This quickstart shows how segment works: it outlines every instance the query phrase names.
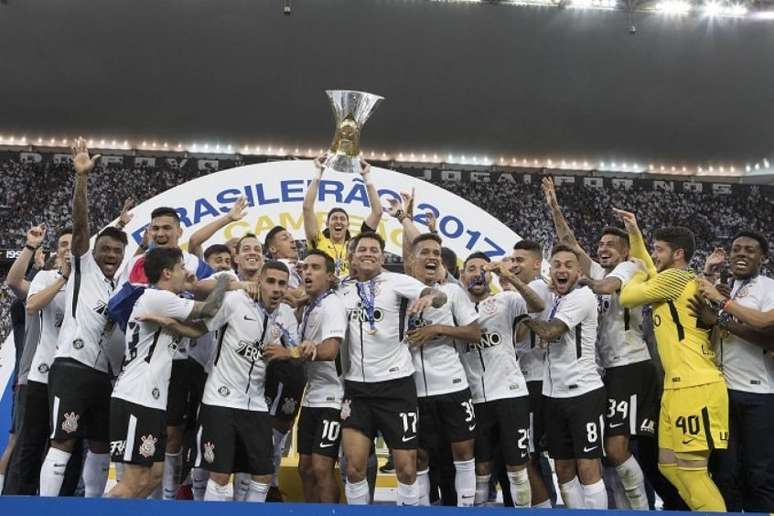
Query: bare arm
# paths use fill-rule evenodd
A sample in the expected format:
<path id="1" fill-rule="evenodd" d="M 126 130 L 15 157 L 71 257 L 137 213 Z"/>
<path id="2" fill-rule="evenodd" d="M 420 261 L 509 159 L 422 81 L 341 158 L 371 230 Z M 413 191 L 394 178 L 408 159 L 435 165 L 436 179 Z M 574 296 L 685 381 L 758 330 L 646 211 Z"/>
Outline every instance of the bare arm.
<path id="1" fill-rule="evenodd" d="M 592 261 L 588 254 L 582 249 L 573 232 L 562 213 L 556 194 L 555 187 L 553 181 L 549 176 L 542 179 L 542 187 L 551 215 L 558 238 L 561 242 L 574 248 L 580 255 L 579 259 L 582 270 L 587 275 L 589 275 Z"/>
<path id="2" fill-rule="evenodd" d="M 319 189 L 319 185 L 324 169 L 322 161 L 324 156 L 314 159 L 314 164 L 318 172 L 317 176 L 313 178 L 307 189 L 302 206 L 305 235 L 306 235 L 307 247 L 311 249 L 317 247 L 317 240 L 319 233 L 319 227 L 315 212 L 315 205 Z"/>
<path id="3" fill-rule="evenodd" d="M 365 221 L 366 225 L 372 229 L 377 230 L 381 219 L 383 210 L 377 189 L 371 179 L 371 165 L 364 160 L 361 160 L 361 176 L 366 186 L 370 207 L 370 212 Z"/>
<path id="4" fill-rule="evenodd" d="M 30 282 L 25 278 L 30 263 L 33 259 L 36 252 L 42 243 L 45 237 L 46 231 L 45 225 L 41 225 L 31 227 L 27 233 L 25 246 L 10 268 L 6 278 L 6 283 L 9 287 L 19 299 L 26 299 L 28 293 Z"/>
<path id="5" fill-rule="evenodd" d="M 239 197 L 228 213 L 210 222 L 192 234 L 189 240 L 188 249 L 189 252 L 201 258 L 203 254 L 203 244 L 221 229 L 231 223 L 242 219 L 246 214 L 246 201 L 245 197 Z"/>
<path id="6" fill-rule="evenodd" d="M 420 298 L 428 297 L 432 296 L 431 306 L 434 308 L 439 308 L 444 305 L 447 301 L 447 295 L 443 291 L 430 287 L 425 287 L 420 294 Z"/>
<path id="7" fill-rule="evenodd" d="M 314 357 L 314 361 L 332 361 L 336 359 L 340 348 L 341 342 L 340 338 L 331 337 L 316 345 L 316 353 Z"/>
<path id="8" fill-rule="evenodd" d="M 622 282 L 619 278 L 611 277 L 607 277 L 599 280 L 589 279 L 584 279 L 581 284 L 588 285 L 595 294 L 606 295 L 610 295 L 614 294 L 620 290 L 622 286 Z"/>
<path id="9" fill-rule="evenodd" d="M 186 321 L 191 321 L 204 318 L 210 318 L 214 316 L 222 304 L 225 294 L 229 285 L 232 280 L 228 275 L 218 276 L 218 278 L 214 288 L 205 301 L 195 301 L 194 306 Z"/>
<path id="10" fill-rule="evenodd" d="M 90 157 L 86 145 L 86 139 L 78 138 L 72 148 L 72 156 L 73 166 L 76 173 L 73 200 L 72 217 L 73 221 L 72 228 L 73 232 L 72 236 L 71 251 L 74 257 L 83 256 L 89 249 L 90 230 L 88 216 L 88 202 L 87 189 L 88 175 L 93 169 L 100 155 Z"/>
<path id="11" fill-rule="evenodd" d="M 27 314 L 34 314 L 45 307 L 54 299 L 57 294 L 66 284 L 68 278 L 64 275 L 59 275 L 52 284 L 42 290 L 31 295 L 27 299 L 26 308 Z"/>
<path id="12" fill-rule="evenodd" d="M 568 329 L 564 322 L 558 319 L 553 319 L 549 321 L 542 321 L 534 319 L 525 319 L 523 323 L 545 342 L 556 340 L 569 330 Z"/>
<path id="13" fill-rule="evenodd" d="M 162 327 L 166 332 L 184 337 L 197 338 L 209 332 L 206 324 L 200 321 L 186 322 L 182 322 L 172 318 L 163 316 L 158 316 L 150 314 L 136 316 L 137 321 L 143 321 L 155 323 Z"/>

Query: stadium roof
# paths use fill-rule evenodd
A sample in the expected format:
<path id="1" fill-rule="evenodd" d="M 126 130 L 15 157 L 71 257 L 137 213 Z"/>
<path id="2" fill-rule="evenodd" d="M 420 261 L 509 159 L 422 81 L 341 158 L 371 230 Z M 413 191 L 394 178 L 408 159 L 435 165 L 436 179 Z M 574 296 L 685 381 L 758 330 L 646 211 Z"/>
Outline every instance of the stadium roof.
<path id="1" fill-rule="evenodd" d="M 282 15 L 282 2 L 235 0 L 186 0 L 185 4 L 126 0 L 98 3 L 76 0 L 56 4 L 45 0 L 7 0 L 0 7 L 0 46 L 6 50 L 0 63 L 0 145 L 25 137 L 29 141 L 69 138 L 79 134 L 141 146 L 142 141 L 192 148 L 193 144 L 253 149 L 260 147 L 315 149 L 325 146 L 332 135 L 332 122 L 323 89 L 340 87 L 372 91 L 387 97 L 364 129 L 363 149 L 395 158 L 439 155 L 442 161 L 587 163 L 594 169 L 629 166 L 630 171 L 686 170 L 690 173 L 719 172 L 770 173 L 768 162 L 774 160 L 770 121 L 774 120 L 774 22 L 751 17 L 667 16 L 657 12 L 571 9 L 417 0 L 292 0 L 292 16 Z M 764 8 L 751 4 L 757 14 Z"/>

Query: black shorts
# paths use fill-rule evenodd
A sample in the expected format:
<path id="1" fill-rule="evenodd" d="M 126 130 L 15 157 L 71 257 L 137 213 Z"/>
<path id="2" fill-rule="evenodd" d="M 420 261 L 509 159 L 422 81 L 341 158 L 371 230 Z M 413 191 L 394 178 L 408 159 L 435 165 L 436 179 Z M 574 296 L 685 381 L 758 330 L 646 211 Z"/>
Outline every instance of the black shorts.
<path id="1" fill-rule="evenodd" d="M 282 421 L 292 422 L 298 413 L 306 384 L 305 366 L 302 362 L 293 360 L 275 360 L 270 362 L 267 367 L 265 385 L 265 393 L 266 401 L 270 415 Z"/>
<path id="2" fill-rule="evenodd" d="M 605 414 L 606 436 L 621 435 L 655 437 L 655 429 L 658 418 L 660 401 L 659 383 L 655 364 L 650 360 L 608 369 L 604 378 L 607 394 L 607 410 Z"/>
<path id="3" fill-rule="evenodd" d="M 80 438 L 86 438 L 100 442 L 109 442 L 110 401 L 112 387 L 109 375 L 69 358 L 56 358 L 51 367 L 48 380 L 48 391 L 52 430 L 50 438 L 56 440 L 66 440 Z"/>
<path id="4" fill-rule="evenodd" d="M 168 398 L 166 414 L 167 420 L 167 425 L 175 427 L 194 424 L 202 397 L 207 376 L 203 367 L 192 358 L 173 360 L 168 391 Z"/>
<path id="5" fill-rule="evenodd" d="M 306 455 L 316 454 L 326 456 L 334 459 L 338 459 L 341 434 L 340 409 L 325 407 L 305 407 L 301 408 L 298 424 L 297 435 L 298 443 L 297 448 L 299 454 Z"/>
<path id="6" fill-rule="evenodd" d="M 470 390 L 467 388 L 457 392 L 418 398 L 419 420 L 419 425 L 422 431 L 419 435 L 419 446 L 425 450 L 437 450 L 442 442 L 451 443 L 473 440 L 476 427 L 476 416 Z"/>
<path id="7" fill-rule="evenodd" d="M 14 389 L 12 401 L 12 411 L 11 418 L 10 433 L 20 436 L 23 430 L 23 424 L 25 417 L 27 402 L 27 393 L 28 389 L 26 384 L 20 384 Z"/>
<path id="8" fill-rule="evenodd" d="M 383 435 L 386 445 L 391 449 L 418 449 L 418 416 L 416 386 L 412 375 L 404 378 L 372 383 L 345 381 L 345 392 L 341 413 L 342 427 L 358 430 L 372 441 L 378 431 Z"/>
<path id="9" fill-rule="evenodd" d="M 530 440 L 529 438 L 530 453 L 538 453 L 545 449 L 545 439 L 544 404 L 542 390 L 543 381 L 527 382 L 527 387 L 529 394 Z"/>
<path id="10" fill-rule="evenodd" d="M 254 475 L 268 475 L 274 473 L 273 458 L 273 447 L 271 417 L 268 413 L 208 405 L 202 402 L 199 414 L 199 425 L 196 433 L 198 452 L 194 467 L 200 467 L 212 472 L 223 473 L 245 472 Z"/>
<path id="11" fill-rule="evenodd" d="M 155 463 L 165 461 L 166 438 L 166 415 L 164 410 L 147 407 L 118 398 L 111 398 L 110 440 L 110 454 L 112 462 L 146 466 L 151 466 Z"/>
<path id="12" fill-rule="evenodd" d="M 546 426 L 547 448 L 552 459 L 567 460 L 583 458 L 588 459 L 602 458 L 604 454 L 603 442 L 604 438 L 604 410 L 606 399 L 605 388 L 600 388 L 578 396 L 566 398 L 544 397 L 544 421 Z"/>
<path id="13" fill-rule="evenodd" d="M 529 460 L 529 399 L 527 395 L 521 397 L 496 400 L 475 404 L 477 423 L 475 435 L 475 456 L 476 462 L 485 462 L 492 461 L 495 457 L 495 449 L 499 445 L 505 465 L 523 465 Z"/>

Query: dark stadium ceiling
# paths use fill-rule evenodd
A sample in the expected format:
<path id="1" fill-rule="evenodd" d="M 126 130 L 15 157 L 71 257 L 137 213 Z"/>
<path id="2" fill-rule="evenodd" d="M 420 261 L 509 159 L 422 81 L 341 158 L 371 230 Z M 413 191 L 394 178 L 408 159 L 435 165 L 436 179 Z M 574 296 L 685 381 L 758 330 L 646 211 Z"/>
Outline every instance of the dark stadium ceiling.
<path id="1" fill-rule="evenodd" d="M 188 0 L 179 3 L 138 0 L 87 1 L 9 0 L 0 5 L 0 135 L 6 138 L 65 138 L 80 134 L 138 144 L 143 140 L 185 145 L 279 146 L 317 149 L 329 143 L 333 125 L 323 89 L 348 88 L 375 92 L 387 97 L 364 128 L 362 148 L 396 157 L 401 153 L 514 159 L 632 163 L 697 167 L 752 164 L 773 161 L 772 121 L 774 117 L 774 21 L 764 19 L 772 4 L 744 4 L 748 12 L 739 17 L 701 15 L 701 3 L 692 4 L 690 17 L 622 9 L 587 9 L 502 5 L 498 3 L 415 0 L 291 0 L 291 15 L 283 15 L 284 0 Z"/>

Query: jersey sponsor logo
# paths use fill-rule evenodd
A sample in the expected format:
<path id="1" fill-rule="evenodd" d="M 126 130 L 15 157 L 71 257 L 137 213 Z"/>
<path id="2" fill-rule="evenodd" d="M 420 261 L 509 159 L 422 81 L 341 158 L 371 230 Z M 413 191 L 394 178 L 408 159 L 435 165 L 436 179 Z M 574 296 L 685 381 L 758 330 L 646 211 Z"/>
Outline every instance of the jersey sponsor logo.
<path id="1" fill-rule="evenodd" d="M 224 397 L 228 397 L 230 394 L 230 390 L 228 387 L 224 386 L 220 386 L 218 389 L 218 393 L 222 396 Z"/>
<path id="2" fill-rule="evenodd" d="M 295 411 L 295 409 L 297 404 L 295 399 L 288 397 L 284 399 L 284 401 L 281 410 L 285 415 L 292 415 Z"/>
<path id="3" fill-rule="evenodd" d="M 260 345 L 255 345 L 257 343 L 240 340 L 239 344 L 237 348 L 236 353 L 243 357 L 247 360 L 253 362 L 258 361 L 262 359 L 262 349 Z"/>
<path id="4" fill-rule="evenodd" d="M 477 343 L 467 343 L 466 348 L 466 352 L 475 351 L 481 349 L 489 348 L 498 345 L 502 343 L 502 336 L 497 332 L 489 332 L 482 330 L 481 335 L 480 341 Z"/>
<path id="5" fill-rule="evenodd" d="M 600 315 L 604 315 L 609 311 L 611 304 L 611 297 L 613 296 L 607 295 L 597 295 L 598 313 Z"/>
<path id="6" fill-rule="evenodd" d="M 156 449 L 156 444 L 159 439 L 151 435 L 141 436 L 141 444 L 137 452 L 143 457 L 148 458 L 152 457 L 155 453 Z"/>
<path id="7" fill-rule="evenodd" d="M 244 315 L 243 318 L 244 320 L 249 321 L 258 322 L 257 319 L 252 318 L 247 316 L 248 315 Z"/>
<path id="8" fill-rule="evenodd" d="M 340 413 L 340 417 L 342 421 L 345 420 L 350 417 L 351 413 L 351 400 L 347 399 L 348 400 L 343 400 L 341 409 Z"/>
<path id="9" fill-rule="evenodd" d="M 203 459 L 208 463 L 212 464 L 215 460 L 214 449 L 214 444 L 211 442 L 205 442 L 203 445 Z"/>
<path id="10" fill-rule="evenodd" d="M 319 444 L 319 448 L 327 448 L 335 445 L 338 443 L 328 443 L 320 442 Z"/>
<path id="11" fill-rule="evenodd" d="M 584 453 L 588 453 L 598 448 L 598 444 L 597 446 L 587 447 L 585 445 L 583 449 Z"/>
<path id="12" fill-rule="evenodd" d="M 349 317 L 351 321 L 366 323 L 368 322 L 368 317 L 367 313 L 363 308 L 360 302 L 358 302 L 357 306 L 352 310 Z M 375 307 L 373 314 L 375 322 L 381 322 L 384 318 L 384 313 L 381 308 Z"/>
<path id="13" fill-rule="evenodd" d="M 110 451 L 111 455 L 119 456 L 123 455 L 126 445 L 126 440 L 119 440 L 117 441 L 111 441 L 110 446 Z"/>
<path id="14" fill-rule="evenodd" d="M 44 363 L 40 363 L 37 369 L 39 373 L 44 374 L 48 373 L 49 369 L 49 368 L 48 364 Z"/>
<path id="15" fill-rule="evenodd" d="M 609 425 L 611 429 L 617 428 L 622 426 L 625 424 L 623 423 L 616 423 L 614 424 L 612 423 Z"/>
<path id="16" fill-rule="evenodd" d="M 79 425 L 78 421 L 81 416 L 73 412 L 63 414 L 64 420 L 62 423 L 61 428 L 65 433 L 73 433 L 77 431 Z"/>
<path id="17" fill-rule="evenodd" d="M 155 399 L 159 399 L 160 395 L 160 391 L 158 388 L 154 388 L 151 393 L 153 398 Z"/>
<path id="18" fill-rule="evenodd" d="M 74 349 L 79 350 L 83 348 L 84 347 L 84 343 L 82 339 L 78 338 L 76 338 L 73 342 L 73 347 Z"/>
<path id="19" fill-rule="evenodd" d="M 414 435 L 412 436 L 402 436 L 402 442 L 404 442 L 404 443 L 412 440 L 416 438 L 418 436 Z"/>

